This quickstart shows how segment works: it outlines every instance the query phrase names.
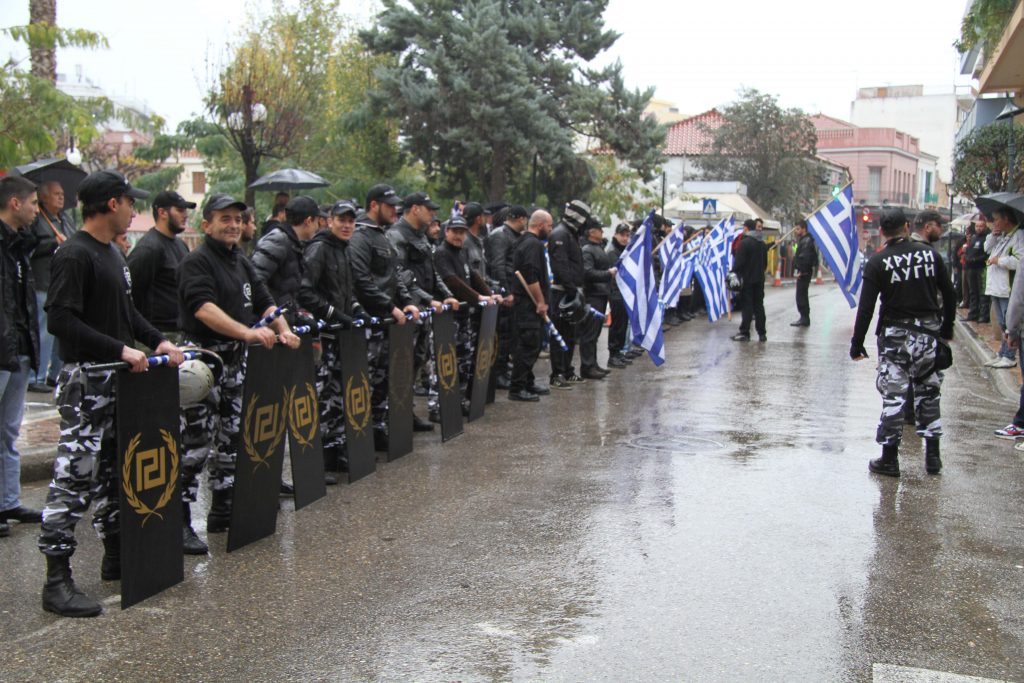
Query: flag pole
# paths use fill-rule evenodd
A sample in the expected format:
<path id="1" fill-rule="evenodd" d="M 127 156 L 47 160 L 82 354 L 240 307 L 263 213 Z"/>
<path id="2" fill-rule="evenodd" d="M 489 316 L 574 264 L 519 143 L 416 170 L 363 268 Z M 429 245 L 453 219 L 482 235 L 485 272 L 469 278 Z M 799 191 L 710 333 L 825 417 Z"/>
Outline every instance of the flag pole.
<path id="1" fill-rule="evenodd" d="M 817 213 L 823 208 L 833 201 L 837 197 L 833 196 L 832 198 L 825 201 L 820 204 L 810 213 L 805 215 L 805 220 L 811 216 Z M 840 190 L 840 195 L 848 187 L 852 185 L 852 179 Z"/>
<path id="2" fill-rule="evenodd" d="M 683 247 L 702 232 L 710 231 L 711 227 L 707 226 L 696 231 L 680 245 L 680 249 Z M 652 256 L 657 253 L 660 248 L 667 241 L 668 237 L 667 236 L 657 244 L 652 250 Z M 673 229 L 672 233 L 686 226 L 682 222 L 680 225 Z"/>

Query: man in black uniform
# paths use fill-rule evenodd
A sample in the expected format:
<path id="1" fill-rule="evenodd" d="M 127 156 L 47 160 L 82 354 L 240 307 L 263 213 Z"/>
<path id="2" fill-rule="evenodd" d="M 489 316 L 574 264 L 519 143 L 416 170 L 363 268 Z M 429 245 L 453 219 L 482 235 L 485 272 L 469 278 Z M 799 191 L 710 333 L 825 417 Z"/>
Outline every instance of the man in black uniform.
<path id="1" fill-rule="evenodd" d="M 572 363 L 573 355 L 578 337 L 578 324 L 573 316 L 578 314 L 576 310 L 560 307 L 559 303 L 576 297 L 582 303 L 584 278 L 582 250 L 580 244 L 580 233 L 591 217 L 589 206 L 580 200 L 572 200 L 566 206 L 560 223 L 551 231 L 548 246 L 552 279 L 549 307 L 554 312 L 553 319 L 556 328 L 569 348 L 565 351 L 557 344 L 551 345 L 551 386 L 557 388 L 568 388 L 586 381 L 576 373 Z"/>
<path id="2" fill-rule="evenodd" d="M 602 225 L 598 221 L 591 219 L 586 226 L 586 235 L 587 241 L 582 248 L 586 301 L 594 310 L 603 314 L 606 310 L 611 288 L 617 287 L 613 280 L 617 271 L 611 256 L 605 251 Z M 599 366 L 597 358 L 597 342 L 604 324 L 604 319 L 590 314 L 582 325 L 580 344 L 581 374 L 586 379 L 603 379 L 609 371 Z"/>
<path id="3" fill-rule="evenodd" d="M 405 324 L 409 315 L 415 321 L 419 321 L 419 311 L 400 276 L 398 255 L 384 231 L 396 220 L 396 207 L 403 204 L 391 186 L 380 184 L 370 188 L 367 195 L 365 211 L 356 218 L 356 229 L 350 240 L 348 256 L 357 300 L 371 316 L 383 318 L 392 317 L 396 324 Z M 388 407 L 388 336 L 385 328 L 377 326 L 370 329 L 368 336 L 368 358 L 371 377 L 375 447 L 385 452 L 388 448 L 387 413 Z"/>
<path id="4" fill-rule="evenodd" d="M 298 196 L 289 200 L 285 208 L 286 220 L 260 239 L 253 252 L 252 264 L 258 276 L 266 285 L 277 306 L 288 307 L 290 320 L 295 322 L 298 318 L 297 296 L 304 272 L 303 245 L 317 233 L 320 210 L 318 204 L 309 196 Z"/>
<path id="5" fill-rule="evenodd" d="M 485 243 L 484 241 L 486 225 L 482 206 L 478 203 L 470 202 L 463 207 L 462 216 L 468 227 L 466 239 L 463 245 L 469 267 L 481 274 L 488 283 L 493 291 L 494 283 L 488 275 Z"/>
<path id="6" fill-rule="evenodd" d="M 499 293 L 508 294 L 505 300 L 505 307 L 500 309 L 496 329 L 498 340 L 498 353 L 493 369 L 497 374 L 496 386 L 500 389 L 507 389 L 510 385 L 510 362 L 517 336 L 513 329 L 514 318 L 513 311 L 514 303 L 513 286 L 515 278 L 513 264 L 514 249 L 522 235 L 527 223 L 527 212 L 524 207 L 516 205 L 506 209 L 502 208 L 495 209 L 497 218 L 504 212 L 505 220 L 488 234 L 486 241 L 487 268 L 489 276 L 494 282 Z"/>
<path id="7" fill-rule="evenodd" d="M 82 229 L 70 237 L 54 255 L 47 301 L 48 325 L 57 340 L 63 367 L 57 381 L 56 402 L 61 421 L 57 456 L 43 516 L 39 547 L 47 559 L 47 577 L 42 596 L 43 608 L 62 616 L 86 617 L 99 615 L 101 605 L 76 588 L 71 576 L 70 558 L 77 546 L 73 530 L 95 497 L 97 504 L 93 521 L 105 547 L 100 576 L 105 580 L 120 579 L 119 508 L 116 443 L 116 370 L 89 371 L 94 363 L 124 361 L 132 372 L 144 372 L 148 369 L 146 355 L 135 348 L 136 339 L 170 358 L 171 367 L 184 361 L 180 350 L 142 317 L 131 302 L 130 273 L 122 255 L 112 243 L 116 235 L 125 234 L 135 214 L 134 201 L 149 194 L 131 186 L 120 173 L 100 170 L 87 176 L 79 186 L 78 195 L 84 221 Z"/>
<path id="8" fill-rule="evenodd" d="M 355 318 L 364 316 L 365 312 L 355 299 L 347 248 L 354 231 L 357 210 L 354 204 L 346 200 L 337 202 L 332 208 L 327 231 L 318 232 L 304 249 L 305 269 L 298 295 L 300 305 L 330 325 L 350 325 Z M 323 456 L 326 472 L 347 471 L 347 461 L 341 349 L 334 333 L 329 330 L 321 334 L 323 352 L 317 373 L 321 418 L 323 429 Z"/>
<path id="9" fill-rule="evenodd" d="M 765 272 L 767 265 L 767 245 L 755 236 L 756 224 L 754 220 L 749 219 L 744 222 L 744 228 L 741 241 L 736 251 L 732 270 L 742 278 L 742 285 L 738 299 L 742 314 L 739 333 L 730 338 L 735 341 L 749 341 L 751 321 L 752 317 L 760 342 L 767 342 L 764 303 Z"/>
<path id="10" fill-rule="evenodd" d="M 183 453 L 181 471 L 183 501 L 196 501 L 198 474 L 208 459 L 212 499 L 207 518 L 207 533 L 225 532 L 229 527 L 241 416 L 247 344 L 259 344 L 271 349 L 278 338 L 292 348 L 298 348 L 300 341 L 291 331 L 284 317 L 279 317 L 268 327 L 252 327 L 256 322 L 276 309 L 275 302 L 238 245 L 241 237 L 243 203 L 225 194 L 213 194 L 203 207 L 202 229 L 206 239 L 184 259 L 179 269 L 178 301 L 181 328 L 187 344 L 202 347 L 218 354 L 224 363 L 220 379 L 202 403 L 184 409 L 182 433 Z"/>
<path id="11" fill-rule="evenodd" d="M 939 442 L 942 432 L 940 413 L 940 391 L 943 374 L 936 364 L 939 339 L 952 340 L 956 301 L 953 288 L 945 265 L 938 253 L 926 244 L 911 240 L 906 236 L 907 220 L 901 208 L 884 211 L 880 221 L 881 234 L 887 240 L 885 248 L 870 258 L 864 269 L 862 289 L 850 351 L 853 361 L 867 358 L 864 340 L 874 312 L 876 299 L 882 297 L 876 334 L 879 358 L 876 385 L 883 398 L 883 407 L 875 441 L 882 445 L 882 456 L 869 462 L 871 472 L 891 476 L 899 476 L 898 451 L 902 435 L 904 406 L 909 388 L 913 388 L 918 435 L 926 440 L 926 473 L 937 474 L 941 469 Z"/>
<path id="12" fill-rule="evenodd" d="M 513 361 L 511 384 L 509 391 L 510 400 L 532 402 L 538 401 L 540 395 L 547 394 L 549 390 L 536 386 L 533 367 L 540 353 L 544 324 L 548 309 L 547 303 L 550 292 L 550 282 L 544 242 L 552 232 L 552 217 L 546 211 L 538 210 L 530 217 L 526 232 L 515 248 L 513 264 L 514 328 L 518 336 Z M 522 276 L 528 291 L 516 275 L 516 271 Z"/>
<path id="13" fill-rule="evenodd" d="M 813 237 L 809 234 L 806 220 L 800 219 L 795 223 L 794 232 L 798 240 L 793 262 L 793 273 L 796 280 L 796 304 L 800 318 L 789 325 L 796 327 L 806 327 L 810 326 L 809 289 L 811 278 L 818 265 L 818 254 Z"/>
<path id="14" fill-rule="evenodd" d="M 632 362 L 625 354 L 629 322 L 627 310 L 616 280 L 613 277 L 609 283 L 609 299 L 612 319 L 608 335 L 609 367 L 624 368 Z M 622 222 L 616 228 L 612 239 L 606 251 L 611 265 L 617 264 L 630 239 L 631 233 L 631 227 L 628 223 Z"/>
<path id="15" fill-rule="evenodd" d="M 138 242 L 127 258 L 132 279 L 132 297 L 138 311 L 167 338 L 177 343 L 181 341 L 177 300 L 178 280 L 177 276 L 178 268 L 189 252 L 188 247 L 177 237 L 188 227 L 188 211 L 197 207 L 195 203 L 186 201 L 178 192 L 166 191 L 159 193 L 151 203 L 155 224 Z"/>
<path id="16" fill-rule="evenodd" d="M 458 304 L 435 270 L 433 259 L 433 247 L 428 238 L 427 231 L 439 206 L 425 193 L 416 191 L 403 199 L 404 211 L 401 218 L 387 230 L 386 235 L 397 253 L 399 266 L 404 273 L 406 283 L 414 304 L 421 308 L 431 307 L 437 312 L 441 311 L 442 304 L 448 304 L 456 308 Z M 418 328 L 414 343 L 414 377 L 418 377 L 425 369 L 430 378 L 428 408 L 434 414 L 438 410 L 435 373 L 433 368 L 432 327 L 429 320 L 425 320 Z M 413 414 L 413 427 L 414 431 L 432 431 L 434 426 Z"/>
<path id="17" fill-rule="evenodd" d="M 968 315 L 962 320 L 984 323 L 989 322 L 991 304 L 989 298 L 985 294 L 984 278 L 986 271 L 989 255 L 985 249 L 985 244 L 990 232 L 986 221 L 979 221 L 974 234 L 968 238 L 964 255 L 964 278 L 968 288 L 969 306 Z"/>
<path id="18" fill-rule="evenodd" d="M 459 309 L 455 316 L 457 325 L 456 348 L 461 387 L 463 397 L 472 374 L 474 354 L 478 332 L 479 318 L 474 315 L 474 310 L 479 310 L 474 304 L 496 304 L 501 302 L 501 296 L 493 293 L 483 275 L 470 265 L 468 250 L 464 245 L 468 243 L 468 225 L 462 216 L 454 216 L 448 223 L 444 241 L 434 253 L 436 271 L 453 295 L 469 305 Z"/>

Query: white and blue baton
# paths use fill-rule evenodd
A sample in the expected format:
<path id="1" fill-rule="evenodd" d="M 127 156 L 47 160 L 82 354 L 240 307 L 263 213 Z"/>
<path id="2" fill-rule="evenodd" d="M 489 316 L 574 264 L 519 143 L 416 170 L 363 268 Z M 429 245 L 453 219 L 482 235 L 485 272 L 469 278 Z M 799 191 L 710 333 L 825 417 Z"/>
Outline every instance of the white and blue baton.
<path id="1" fill-rule="evenodd" d="M 288 310 L 286 307 L 279 307 L 255 323 L 250 327 L 255 328 L 265 327 L 269 325 Z"/>
<path id="2" fill-rule="evenodd" d="M 124 369 L 131 367 L 130 364 L 124 361 L 90 365 L 87 369 L 87 372 L 102 371 Z M 170 356 L 165 353 L 160 355 L 150 356 L 146 358 L 148 367 L 155 367 L 165 365 L 170 362 Z M 194 351 L 183 351 L 184 360 L 193 360 L 200 357 L 200 352 Z"/>

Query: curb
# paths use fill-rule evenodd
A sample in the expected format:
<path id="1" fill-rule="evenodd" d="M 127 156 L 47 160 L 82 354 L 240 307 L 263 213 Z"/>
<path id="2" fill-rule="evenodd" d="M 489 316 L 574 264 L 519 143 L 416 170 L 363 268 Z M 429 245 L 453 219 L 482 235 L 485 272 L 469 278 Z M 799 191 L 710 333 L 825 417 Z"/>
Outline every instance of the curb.
<path id="1" fill-rule="evenodd" d="M 955 324 L 960 333 L 958 336 L 973 357 L 992 379 L 994 385 L 1002 397 L 1017 402 L 1020 398 L 1020 384 L 1014 381 L 1018 374 L 998 370 L 990 370 L 983 367 L 984 363 L 992 359 L 993 354 L 985 341 L 980 338 L 975 330 L 970 325 L 958 319 Z"/>
<path id="2" fill-rule="evenodd" d="M 24 484 L 51 480 L 53 475 L 53 464 L 56 452 L 56 444 L 49 446 L 36 448 L 23 452 L 21 456 L 20 481 Z"/>

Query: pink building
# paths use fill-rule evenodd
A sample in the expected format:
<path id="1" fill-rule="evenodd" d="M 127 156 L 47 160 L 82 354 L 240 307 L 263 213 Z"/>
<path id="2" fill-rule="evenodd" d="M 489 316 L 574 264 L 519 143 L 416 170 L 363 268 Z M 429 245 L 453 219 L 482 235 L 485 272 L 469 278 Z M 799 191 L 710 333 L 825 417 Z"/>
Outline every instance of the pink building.
<path id="1" fill-rule="evenodd" d="M 818 138 L 817 151 L 820 156 L 848 167 L 853 180 L 854 204 L 872 206 L 892 205 L 920 209 L 918 176 L 922 155 L 917 138 L 892 128 L 857 127 L 848 122 L 820 114 L 809 118 L 816 129 Z"/>

